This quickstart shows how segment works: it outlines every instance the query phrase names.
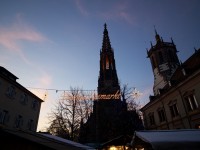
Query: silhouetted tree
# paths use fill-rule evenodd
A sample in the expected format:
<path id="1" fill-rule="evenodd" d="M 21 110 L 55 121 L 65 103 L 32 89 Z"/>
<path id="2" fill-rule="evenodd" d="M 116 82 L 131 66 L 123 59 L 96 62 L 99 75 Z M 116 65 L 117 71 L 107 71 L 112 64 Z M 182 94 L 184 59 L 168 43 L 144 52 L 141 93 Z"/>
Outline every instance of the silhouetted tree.
<path id="1" fill-rule="evenodd" d="M 127 83 L 126 85 L 125 83 L 121 89 L 121 93 L 122 101 L 126 102 L 127 104 L 127 109 L 128 111 L 133 110 L 138 110 L 139 108 L 139 104 L 136 103 L 136 100 L 140 95 L 139 91 L 136 90 L 136 88 L 132 88 L 128 87 Z"/>
<path id="2" fill-rule="evenodd" d="M 69 92 L 64 92 L 64 95 L 62 99 L 60 99 L 55 108 L 49 115 L 50 125 L 47 130 L 48 131 L 53 134 L 58 136 L 67 138 L 74 141 L 77 141 L 79 134 L 79 132 L 81 121 L 86 121 L 90 114 L 92 110 L 92 101 L 88 98 L 90 97 L 83 92 L 84 91 L 77 88 L 73 88 L 71 87 Z"/>
<path id="3" fill-rule="evenodd" d="M 140 92 L 135 89 L 137 88 L 130 88 L 126 83 L 121 89 L 121 95 L 122 101 L 126 102 L 127 106 L 127 111 L 124 111 L 121 115 L 122 120 L 121 121 L 120 125 L 122 126 L 121 129 L 122 129 L 124 134 L 134 134 L 132 133 L 136 130 L 142 130 L 144 129 L 140 113 L 139 109 L 139 105 L 136 101 L 137 99 L 141 94 Z"/>

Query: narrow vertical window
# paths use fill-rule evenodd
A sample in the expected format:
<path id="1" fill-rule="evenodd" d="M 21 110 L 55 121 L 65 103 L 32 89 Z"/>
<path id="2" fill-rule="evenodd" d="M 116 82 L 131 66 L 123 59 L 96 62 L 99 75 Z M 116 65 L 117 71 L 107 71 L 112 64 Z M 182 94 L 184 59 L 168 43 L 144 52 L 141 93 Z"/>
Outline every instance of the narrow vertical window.
<path id="1" fill-rule="evenodd" d="M 32 107 L 35 111 L 37 109 L 39 104 L 38 105 L 38 101 L 34 99 L 32 103 Z"/>
<path id="2" fill-rule="evenodd" d="M 158 114 L 160 122 L 164 122 L 166 120 L 165 113 L 163 108 L 162 108 L 158 110 Z"/>
<path id="3" fill-rule="evenodd" d="M 159 54 L 159 57 L 160 63 L 163 63 L 164 61 L 162 52 L 157 53 Z"/>
<path id="4" fill-rule="evenodd" d="M 20 115 L 18 115 L 15 121 L 15 126 L 16 128 L 20 128 L 22 126 L 23 122 L 23 117 Z"/>
<path id="5" fill-rule="evenodd" d="M 20 103 L 26 105 L 28 101 L 28 95 L 24 93 L 20 96 Z"/>
<path id="6" fill-rule="evenodd" d="M 8 118 L 8 111 L 7 110 L 3 110 L 0 114 L 0 124 L 5 124 L 5 123 Z"/>
<path id="7" fill-rule="evenodd" d="M 177 106 L 178 105 L 174 104 L 170 106 L 169 106 L 172 118 L 173 118 L 179 115 L 178 108 L 177 110 Z"/>
<path id="8" fill-rule="evenodd" d="M 149 115 L 149 119 L 150 125 L 154 125 L 155 124 L 154 113 L 149 113 L 148 117 Z"/>
<path id="9" fill-rule="evenodd" d="M 11 86 L 9 87 L 8 88 L 6 92 L 6 94 L 9 98 L 14 99 L 15 95 L 16 95 L 15 88 L 16 87 Z"/>
<path id="10" fill-rule="evenodd" d="M 28 122 L 28 130 L 32 131 L 33 129 L 34 122 L 31 118 Z"/>
<path id="11" fill-rule="evenodd" d="M 109 60 L 107 55 L 106 58 L 106 69 L 109 69 Z"/>
<path id="12" fill-rule="evenodd" d="M 155 58 L 153 56 L 151 57 L 153 68 L 155 68 L 156 67 L 155 62 Z"/>
<path id="13" fill-rule="evenodd" d="M 194 94 L 191 94 L 185 97 L 185 101 L 187 106 L 188 111 L 192 111 L 198 108 L 198 104 L 196 100 L 196 98 Z"/>

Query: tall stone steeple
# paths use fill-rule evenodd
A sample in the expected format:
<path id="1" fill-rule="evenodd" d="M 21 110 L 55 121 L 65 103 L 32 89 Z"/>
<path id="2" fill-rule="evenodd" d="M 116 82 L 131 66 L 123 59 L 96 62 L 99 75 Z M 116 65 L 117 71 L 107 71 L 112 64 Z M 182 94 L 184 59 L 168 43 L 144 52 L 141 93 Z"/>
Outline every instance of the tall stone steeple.
<path id="1" fill-rule="evenodd" d="M 111 45 L 108 33 L 107 26 L 105 23 L 104 28 L 103 37 L 103 41 L 102 48 L 100 52 L 100 67 L 98 83 L 98 94 L 114 94 L 118 92 L 116 91 L 120 91 L 120 87 L 118 81 L 118 80 L 115 63 L 114 52 L 111 46 Z"/>
<path id="2" fill-rule="evenodd" d="M 122 135 L 128 135 L 134 133 L 134 130 L 143 128 L 142 122 L 136 113 L 136 111 L 127 111 L 127 104 L 125 101 L 121 101 L 120 90 L 116 69 L 115 63 L 114 52 L 111 45 L 106 24 L 104 26 L 103 39 L 102 48 L 100 51 L 100 66 L 98 82 L 98 98 L 94 100 L 93 111 L 85 124 L 82 125 L 81 136 L 81 142 L 86 143 L 94 143 L 98 144 L 100 143 L 104 143 Z"/>
<path id="3" fill-rule="evenodd" d="M 147 53 L 148 59 L 149 57 L 151 61 L 152 69 L 154 76 L 154 85 L 153 89 L 154 91 L 154 95 L 157 95 L 161 92 L 159 91 L 163 89 L 167 86 L 171 86 L 169 82 L 171 77 L 178 66 L 180 65 L 179 62 L 178 58 L 177 53 L 178 52 L 174 43 L 173 40 L 170 42 L 164 42 L 160 37 L 155 28 L 155 34 L 156 44 L 153 46 L 151 43 L 151 47 L 148 51 L 147 49 Z"/>
<path id="4" fill-rule="evenodd" d="M 120 88 L 116 71 L 114 55 L 114 52 L 111 46 L 109 37 L 106 24 L 104 26 L 103 39 L 102 48 L 100 52 L 100 67 L 98 83 L 98 100 L 94 102 L 93 112 L 94 111 L 96 115 L 96 140 L 99 141 L 106 141 L 113 138 L 119 134 L 115 129 L 117 129 L 119 124 L 118 120 L 119 118 L 119 113 L 122 112 L 122 102 L 120 96 L 113 96 L 115 95 L 119 95 L 120 91 Z M 106 96 L 105 98 L 100 96 Z"/>

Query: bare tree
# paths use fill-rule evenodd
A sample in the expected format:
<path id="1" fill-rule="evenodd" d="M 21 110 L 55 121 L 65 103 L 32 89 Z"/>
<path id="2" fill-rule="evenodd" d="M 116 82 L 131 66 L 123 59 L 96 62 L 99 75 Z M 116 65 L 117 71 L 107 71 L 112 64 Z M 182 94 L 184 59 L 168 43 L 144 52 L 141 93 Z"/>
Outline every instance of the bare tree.
<path id="1" fill-rule="evenodd" d="M 131 88 L 127 86 L 129 85 L 125 84 L 124 84 L 121 90 L 121 96 L 123 101 L 127 103 L 127 110 L 138 110 L 139 106 L 139 105 L 136 101 L 139 96 L 140 96 L 139 93 L 140 95 L 139 91 L 136 90 L 136 88 Z"/>
<path id="2" fill-rule="evenodd" d="M 48 131 L 53 134 L 59 136 L 63 136 L 75 141 L 78 139 L 80 126 L 81 122 L 85 122 L 89 116 L 92 110 L 92 101 L 88 98 L 90 97 L 83 92 L 84 91 L 77 88 L 72 88 L 71 86 L 70 91 L 66 92 L 63 93 L 62 99 L 60 99 L 55 109 L 51 112 L 49 116 L 50 124 Z"/>

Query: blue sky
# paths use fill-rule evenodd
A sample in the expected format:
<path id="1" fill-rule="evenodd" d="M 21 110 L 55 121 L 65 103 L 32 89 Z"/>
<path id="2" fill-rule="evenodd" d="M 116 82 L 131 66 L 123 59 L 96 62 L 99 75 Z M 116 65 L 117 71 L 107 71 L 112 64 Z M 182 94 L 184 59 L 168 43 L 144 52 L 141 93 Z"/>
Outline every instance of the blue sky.
<path id="1" fill-rule="evenodd" d="M 51 89 L 66 90 L 71 87 L 78 87 L 89 90 L 96 90 L 99 70 L 99 55 L 102 44 L 104 24 L 106 21 L 112 48 L 114 49 L 118 77 L 121 84 L 127 84 L 131 87 L 136 87 L 142 94 L 138 100 L 142 106 L 148 102 L 149 95 L 152 94 L 153 80 L 153 75 L 150 62 L 146 57 L 146 48 L 150 48 L 150 40 L 155 45 L 155 38 L 154 25 L 164 41 L 170 42 L 172 37 L 177 47 L 179 59 L 184 62 L 188 57 L 194 53 L 194 48 L 200 48 L 200 0 L 93 0 L 0 0 L 0 65 L 6 68 L 18 77 L 18 82 L 25 87 L 33 87 L 45 89 Z M 43 99 L 45 94 L 47 94 L 45 101 L 42 105 L 38 129 L 43 129 L 47 124 L 47 115 L 60 96 L 61 92 L 56 93 L 55 90 L 37 90 L 29 89 Z"/>

